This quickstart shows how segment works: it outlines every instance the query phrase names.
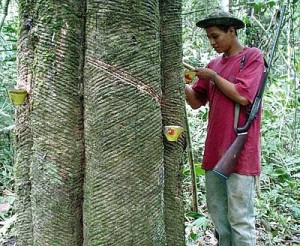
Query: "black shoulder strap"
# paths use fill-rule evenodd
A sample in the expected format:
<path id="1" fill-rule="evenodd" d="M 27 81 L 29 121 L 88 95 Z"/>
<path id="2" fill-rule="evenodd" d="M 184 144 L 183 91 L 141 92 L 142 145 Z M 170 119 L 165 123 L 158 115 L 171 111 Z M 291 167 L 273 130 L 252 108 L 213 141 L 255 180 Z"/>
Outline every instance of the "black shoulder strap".
<path id="1" fill-rule="evenodd" d="M 234 117 L 234 130 L 236 131 L 239 118 L 240 108 L 240 104 L 235 102 Z M 240 63 L 240 71 L 244 68 L 246 57 L 246 51 L 243 55 L 243 56 Z"/>
<path id="2" fill-rule="evenodd" d="M 269 66 L 269 65 L 264 57 L 263 56 L 264 62 L 265 69 L 266 68 L 270 67 Z"/>
<path id="3" fill-rule="evenodd" d="M 243 56 L 240 63 L 240 71 L 244 68 L 246 56 L 246 51 L 243 55 Z"/>

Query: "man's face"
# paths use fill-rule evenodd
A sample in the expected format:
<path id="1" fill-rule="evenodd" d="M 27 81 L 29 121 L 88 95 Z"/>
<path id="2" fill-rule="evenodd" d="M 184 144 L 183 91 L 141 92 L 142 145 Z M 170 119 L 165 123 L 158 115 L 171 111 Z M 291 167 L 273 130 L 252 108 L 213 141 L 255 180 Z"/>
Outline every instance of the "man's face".
<path id="1" fill-rule="evenodd" d="M 226 32 L 223 31 L 216 27 L 209 27 L 205 29 L 209 40 L 211 45 L 214 49 L 216 52 L 221 53 L 228 51 L 231 47 L 232 46 L 235 35 L 235 31 L 233 27 L 230 27 L 228 31 Z"/>

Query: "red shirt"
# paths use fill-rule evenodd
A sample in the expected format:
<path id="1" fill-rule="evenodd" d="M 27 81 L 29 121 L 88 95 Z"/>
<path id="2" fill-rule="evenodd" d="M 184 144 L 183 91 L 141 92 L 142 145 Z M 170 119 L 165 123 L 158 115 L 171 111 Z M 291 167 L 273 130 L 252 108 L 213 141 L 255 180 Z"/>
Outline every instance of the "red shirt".
<path id="1" fill-rule="evenodd" d="M 234 102 L 223 94 L 216 86 L 212 85 L 209 81 L 198 79 L 193 87 L 199 100 L 204 104 L 209 103 L 209 116 L 207 134 L 203 159 L 202 164 L 202 168 L 206 170 L 213 169 L 221 157 L 237 137 L 234 128 Z M 262 55 L 259 49 L 245 47 L 241 52 L 233 56 L 227 57 L 220 56 L 212 61 L 206 66 L 217 72 L 220 76 L 234 84 L 236 89 L 240 95 L 246 98 L 252 103 L 260 84 L 264 68 L 264 63 Z M 248 136 L 244 147 L 237 162 L 235 173 L 246 175 L 255 175 L 260 173 L 260 132 L 261 112 L 259 112 L 248 131 Z M 246 121 L 247 106 L 241 106 L 238 126 L 243 126 Z M 244 53 L 246 54 L 243 66 L 244 67 L 240 68 Z"/>

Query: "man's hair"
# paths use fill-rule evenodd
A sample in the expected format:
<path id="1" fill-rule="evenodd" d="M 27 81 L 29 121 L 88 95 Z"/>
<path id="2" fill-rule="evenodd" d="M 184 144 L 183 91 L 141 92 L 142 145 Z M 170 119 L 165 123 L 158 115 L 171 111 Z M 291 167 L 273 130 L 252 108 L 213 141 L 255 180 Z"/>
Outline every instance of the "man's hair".
<path id="1" fill-rule="evenodd" d="M 221 30 L 225 32 L 227 32 L 231 26 L 225 25 L 216 25 L 214 26 Z M 236 28 L 235 27 L 235 32 L 236 36 L 238 36 Z"/>

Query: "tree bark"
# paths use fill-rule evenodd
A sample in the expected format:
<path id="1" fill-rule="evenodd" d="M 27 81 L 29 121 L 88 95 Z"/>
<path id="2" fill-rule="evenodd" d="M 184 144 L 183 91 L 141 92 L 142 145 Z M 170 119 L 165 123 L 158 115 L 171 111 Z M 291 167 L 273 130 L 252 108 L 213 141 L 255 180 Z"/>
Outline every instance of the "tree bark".
<path id="1" fill-rule="evenodd" d="M 181 1 L 160 3 L 156 0 L 81 1 L 75 0 L 62 3 L 54 1 L 20 0 L 21 33 L 19 43 L 19 85 L 26 88 L 29 94 L 25 105 L 18 108 L 16 132 L 17 151 L 16 155 L 17 169 L 18 219 L 17 228 L 19 233 L 18 245 L 69 245 L 96 245 L 184 245 L 184 229 L 181 187 L 182 141 L 175 143 L 164 142 L 162 124 L 171 123 L 182 125 L 183 119 L 183 87 L 181 73 Z M 166 240 L 166 230 L 171 234 Z M 162 86 L 162 73 L 165 78 Z M 170 52 L 162 56 L 162 52 Z"/>
<path id="2" fill-rule="evenodd" d="M 21 245 L 82 245 L 82 183 L 83 179 L 82 164 L 83 160 L 82 117 L 81 102 L 79 93 L 83 50 L 83 36 L 84 24 L 83 20 L 84 6 L 83 1 L 70 1 L 58 4 L 54 1 L 20 1 L 20 15 L 24 31 L 20 40 L 25 39 L 19 47 L 20 67 L 19 84 L 25 87 L 31 96 L 23 110 L 27 107 L 27 122 L 30 130 L 26 129 L 28 133 L 21 129 L 25 123 L 20 124 L 17 130 L 23 134 L 19 145 L 29 143 L 18 154 L 17 165 L 20 170 L 22 165 L 26 165 L 23 172 L 18 173 L 19 178 L 24 179 L 21 175 L 25 173 L 26 192 L 24 196 L 19 192 L 19 197 L 24 197 L 24 202 L 20 199 L 24 208 L 28 213 L 24 223 L 28 224 L 27 236 L 22 235 L 23 225 L 19 226 L 19 234 Z M 22 210 L 18 211 L 19 219 L 22 224 Z M 27 206 L 31 203 L 32 219 Z M 31 238 L 26 242 L 25 237 Z M 25 58 L 29 52 L 29 59 Z M 29 235 L 32 229 L 32 236 Z M 30 219 L 32 223 L 29 227 Z"/>
<path id="3" fill-rule="evenodd" d="M 29 114 L 29 110 L 27 106 L 22 106 L 16 111 L 17 118 L 15 130 L 15 144 L 14 144 L 16 153 L 15 158 L 15 191 L 18 198 L 16 201 L 17 216 L 16 225 L 18 237 L 18 241 L 19 245 L 33 245 L 33 228 L 32 219 L 31 196 L 30 166 L 31 160 L 32 136 L 30 125 Z"/>
<path id="4" fill-rule="evenodd" d="M 182 0 L 161 0 L 161 23 L 162 63 L 162 82 L 163 102 L 162 107 L 163 125 L 173 125 L 184 126 L 184 85 L 182 71 L 182 20 L 181 16 Z M 164 157 L 165 179 L 164 199 L 165 207 L 165 219 L 166 227 L 167 245 L 178 246 L 185 245 L 184 219 L 182 185 L 182 174 L 184 143 L 184 137 L 181 137 L 178 142 L 169 142 L 164 137 Z"/>
<path id="5" fill-rule="evenodd" d="M 164 215 L 163 206 L 163 156 L 161 112 L 160 106 L 161 92 L 159 23 L 159 6 L 157 1 L 141 0 L 130 1 L 120 0 L 103 2 L 95 1 L 88 1 L 87 10 L 87 27 L 85 76 L 85 131 L 86 167 L 84 193 L 84 245 L 125 245 L 165 245 Z"/>
<path id="6" fill-rule="evenodd" d="M 31 40 L 31 34 L 32 34 L 26 26 L 26 21 L 34 17 L 33 8 L 33 1 L 24 1 L 19 3 L 19 11 L 20 21 L 19 26 L 20 34 L 18 40 L 18 86 L 25 88 L 29 93 L 25 106 L 19 106 L 16 111 L 16 125 L 14 129 L 15 136 L 15 140 L 14 144 L 15 148 L 15 189 L 17 198 L 16 201 L 16 208 L 17 214 L 16 227 L 18 244 L 26 246 L 33 245 L 33 226 L 32 215 L 31 192 L 32 187 L 31 180 L 31 173 L 30 166 L 31 168 L 32 149 L 33 141 L 32 136 L 29 101 L 31 96 L 30 90 L 31 92 L 33 81 L 33 73 L 34 49 Z"/>
<path id="7" fill-rule="evenodd" d="M 230 0 L 221 0 L 220 3 L 220 8 L 224 11 L 225 11 L 229 12 L 230 8 Z"/>

